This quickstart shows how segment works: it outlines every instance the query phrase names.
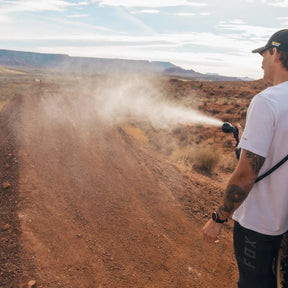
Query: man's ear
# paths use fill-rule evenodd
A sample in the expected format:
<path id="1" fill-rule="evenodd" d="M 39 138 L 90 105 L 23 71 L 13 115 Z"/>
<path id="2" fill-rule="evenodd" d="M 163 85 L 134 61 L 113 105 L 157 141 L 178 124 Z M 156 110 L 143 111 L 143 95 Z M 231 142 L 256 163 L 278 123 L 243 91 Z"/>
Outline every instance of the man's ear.
<path id="1" fill-rule="evenodd" d="M 274 62 L 276 63 L 280 61 L 280 53 L 277 49 L 277 48 L 274 47 L 273 50 L 273 54 L 272 54 Z"/>

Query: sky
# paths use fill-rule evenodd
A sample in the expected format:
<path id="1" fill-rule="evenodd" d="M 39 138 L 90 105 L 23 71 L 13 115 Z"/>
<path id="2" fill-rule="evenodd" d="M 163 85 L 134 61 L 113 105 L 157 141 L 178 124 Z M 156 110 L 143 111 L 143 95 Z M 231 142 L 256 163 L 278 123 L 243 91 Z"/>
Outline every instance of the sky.
<path id="1" fill-rule="evenodd" d="M 0 49 L 46 53 L 68 54 L 70 56 L 158 61 L 166 61 L 186 69 L 192 69 L 201 73 L 215 73 L 228 76 L 247 77 L 258 79 L 264 75 L 261 66 L 261 55 L 250 53 L 253 49 L 263 46 L 272 34 L 278 30 L 288 27 L 288 0 L 83 0 L 0 0 Z"/>

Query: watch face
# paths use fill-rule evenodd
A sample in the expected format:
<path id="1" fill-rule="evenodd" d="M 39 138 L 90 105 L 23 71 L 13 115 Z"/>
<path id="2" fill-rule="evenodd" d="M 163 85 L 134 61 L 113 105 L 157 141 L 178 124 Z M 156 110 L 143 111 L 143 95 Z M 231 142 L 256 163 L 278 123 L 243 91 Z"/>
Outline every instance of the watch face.
<path id="1" fill-rule="evenodd" d="M 212 214 L 212 220 L 215 222 L 223 224 L 223 223 L 228 221 L 228 219 L 222 220 L 219 219 L 219 216 L 217 212 L 215 210 Z"/>
<path id="2" fill-rule="evenodd" d="M 218 215 L 216 211 L 215 210 L 212 214 L 212 218 L 214 222 L 215 220 L 215 223 L 218 219 Z"/>

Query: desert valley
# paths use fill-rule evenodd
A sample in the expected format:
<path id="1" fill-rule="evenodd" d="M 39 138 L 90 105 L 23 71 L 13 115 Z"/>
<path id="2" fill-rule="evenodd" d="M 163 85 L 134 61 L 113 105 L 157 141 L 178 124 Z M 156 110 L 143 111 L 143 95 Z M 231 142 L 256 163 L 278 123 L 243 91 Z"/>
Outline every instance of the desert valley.
<path id="1" fill-rule="evenodd" d="M 5 68 L 0 69 L 0 134 L 0 197 L 0 287 L 39 287 L 152 288 L 188 288 L 235 287 L 238 275 L 232 244 L 232 219 L 225 225 L 218 244 L 209 244 L 202 241 L 201 229 L 221 199 L 228 179 L 237 163 L 231 141 L 231 135 L 221 132 L 221 123 L 226 122 L 245 124 L 246 110 L 253 96 L 266 86 L 262 81 L 206 81 L 186 79 L 167 75 L 163 76 L 140 75 L 133 73 L 111 75 L 99 74 L 68 74 L 31 71 L 26 72 Z"/>

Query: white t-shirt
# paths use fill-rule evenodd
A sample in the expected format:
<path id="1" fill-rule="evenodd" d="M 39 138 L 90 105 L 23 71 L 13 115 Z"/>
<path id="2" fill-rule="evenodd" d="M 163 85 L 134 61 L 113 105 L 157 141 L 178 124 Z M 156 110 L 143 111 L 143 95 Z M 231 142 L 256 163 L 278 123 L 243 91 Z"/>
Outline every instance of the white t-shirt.
<path id="1" fill-rule="evenodd" d="M 258 175 L 260 176 L 271 168 L 281 160 L 288 154 L 288 81 L 275 86 L 268 88 L 255 96 L 250 103 L 247 114 L 246 125 L 240 142 L 238 146 L 244 149 L 266 158 L 264 163 Z M 233 219 L 241 224 L 241 226 L 259 233 L 270 235 L 278 235 L 282 234 L 288 230 L 288 160 L 271 174 L 254 185 L 248 196 L 239 208 L 234 212 Z"/>

